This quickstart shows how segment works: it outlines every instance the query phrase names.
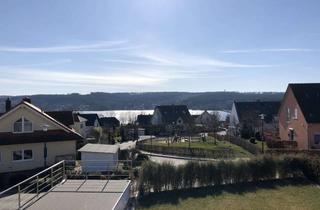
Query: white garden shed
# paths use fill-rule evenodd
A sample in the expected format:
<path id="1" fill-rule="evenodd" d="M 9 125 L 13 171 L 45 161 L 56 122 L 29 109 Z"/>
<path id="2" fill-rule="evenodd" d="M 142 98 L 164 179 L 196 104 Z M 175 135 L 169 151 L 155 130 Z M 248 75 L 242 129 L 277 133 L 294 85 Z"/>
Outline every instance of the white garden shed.
<path id="1" fill-rule="evenodd" d="M 102 172 L 113 171 L 117 165 L 118 163 L 118 159 L 119 145 L 96 144 L 95 144 L 87 144 L 77 151 L 81 152 L 81 163 L 82 171 L 85 172 Z"/>

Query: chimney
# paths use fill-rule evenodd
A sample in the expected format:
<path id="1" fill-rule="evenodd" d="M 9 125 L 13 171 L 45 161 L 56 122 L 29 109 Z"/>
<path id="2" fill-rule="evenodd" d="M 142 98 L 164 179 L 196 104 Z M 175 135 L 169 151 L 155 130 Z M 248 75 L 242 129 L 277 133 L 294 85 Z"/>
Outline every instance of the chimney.
<path id="1" fill-rule="evenodd" d="M 8 98 L 7 97 L 5 104 L 5 111 L 8 112 L 11 108 L 11 100 Z"/>
<path id="2" fill-rule="evenodd" d="M 31 104 L 31 99 L 29 97 L 25 97 L 21 100 Z"/>

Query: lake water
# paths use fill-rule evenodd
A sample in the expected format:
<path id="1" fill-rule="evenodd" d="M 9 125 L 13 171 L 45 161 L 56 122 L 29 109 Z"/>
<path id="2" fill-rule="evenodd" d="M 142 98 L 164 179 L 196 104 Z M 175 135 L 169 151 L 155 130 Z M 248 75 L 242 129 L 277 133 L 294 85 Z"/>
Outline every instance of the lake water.
<path id="1" fill-rule="evenodd" d="M 99 115 L 99 117 L 115 117 L 122 123 L 127 123 L 131 121 L 134 121 L 138 115 L 142 114 L 147 115 L 149 114 L 152 115 L 154 110 L 108 110 L 106 111 L 82 111 L 79 113 L 95 113 Z M 208 110 L 209 113 L 218 112 L 220 116 L 221 120 L 225 120 L 229 113 L 225 111 L 218 111 Z M 205 111 L 203 110 L 189 110 L 192 116 L 193 115 L 199 115 Z"/>

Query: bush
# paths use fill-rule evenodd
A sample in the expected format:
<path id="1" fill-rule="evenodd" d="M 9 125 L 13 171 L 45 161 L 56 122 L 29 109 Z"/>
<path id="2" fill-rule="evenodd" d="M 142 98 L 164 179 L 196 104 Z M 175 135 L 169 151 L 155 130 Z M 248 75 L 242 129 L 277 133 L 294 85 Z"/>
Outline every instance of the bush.
<path id="1" fill-rule="evenodd" d="M 304 156 L 302 159 L 302 164 L 301 162 L 302 170 L 303 174 L 309 179 L 311 180 L 319 183 L 320 181 L 320 161 L 319 157 L 308 157 Z"/>

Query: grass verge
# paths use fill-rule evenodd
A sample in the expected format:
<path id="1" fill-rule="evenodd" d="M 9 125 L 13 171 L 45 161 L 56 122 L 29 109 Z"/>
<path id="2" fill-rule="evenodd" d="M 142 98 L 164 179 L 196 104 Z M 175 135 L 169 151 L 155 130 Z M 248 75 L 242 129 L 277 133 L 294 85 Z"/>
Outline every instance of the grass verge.
<path id="1" fill-rule="evenodd" d="M 268 181 L 256 183 L 247 183 L 212 187 L 208 187 L 186 190 L 181 190 L 157 193 L 142 197 L 138 202 L 139 204 L 137 209 L 144 210 L 184 210 L 188 209 L 192 210 L 201 209 L 220 209 L 244 210 L 257 209 L 261 210 L 274 209 L 278 209 L 285 210 L 289 209 L 296 210 L 300 209 L 309 210 L 315 210 L 320 209 L 320 189 L 315 185 L 304 179 L 296 179 L 294 180 L 286 180 Z"/>

